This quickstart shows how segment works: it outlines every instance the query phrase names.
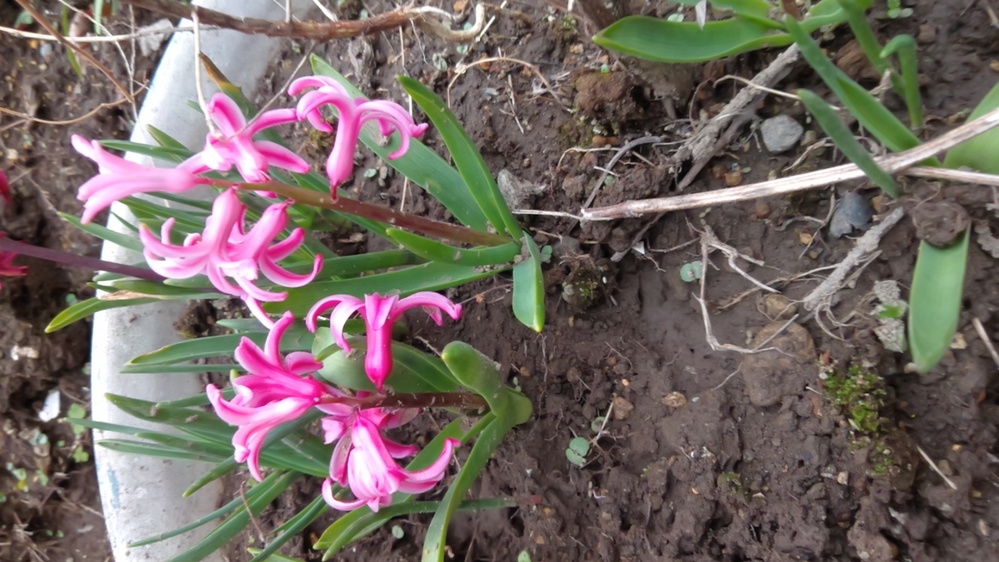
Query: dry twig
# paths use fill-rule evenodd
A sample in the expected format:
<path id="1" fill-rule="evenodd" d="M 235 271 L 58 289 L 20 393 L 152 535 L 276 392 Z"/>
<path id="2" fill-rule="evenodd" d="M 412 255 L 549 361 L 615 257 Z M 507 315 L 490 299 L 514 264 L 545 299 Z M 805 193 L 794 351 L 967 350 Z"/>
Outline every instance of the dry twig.
<path id="1" fill-rule="evenodd" d="M 412 23 L 446 40 L 457 41 L 465 40 L 466 31 L 453 31 L 442 22 L 455 19 L 451 14 L 437 8 L 406 6 L 362 20 L 316 21 L 305 22 L 236 17 L 220 12 L 197 6 L 190 6 L 176 0 L 123 0 L 123 3 L 164 15 L 179 18 L 187 18 L 195 11 L 202 23 L 250 34 L 257 34 L 272 37 L 291 37 L 327 41 L 334 39 L 349 38 L 386 31 Z M 477 20 L 485 10 L 477 6 L 476 12 Z"/>
<path id="2" fill-rule="evenodd" d="M 879 242 L 891 228 L 900 221 L 904 214 L 902 208 L 896 208 L 884 218 L 881 223 L 871 228 L 861 237 L 857 241 L 856 245 L 836 268 L 822 283 L 806 296 L 801 301 L 805 309 L 811 312 L 828 303 L 833 295 L 841 289 L 846 281 L 848 274 L 877 250 Z"/>
<path id="3" fill-rule="evenodd" d="M 819 171 L 743 186 L 702 193 L 627 202 L 607 207 L 592 209 L 582 209 L 581 214 L 587 220 L 607 220 L 704 207 L 791 193 L 865 177 L 864 173 L 853 164 L 846 164 Z M 933 140 L 903 152 L 875 159 L 880 167 L 890 173 L 899 173 L 916 164 L 999 125 L 999 109 L 995 109 L 973 121 L 956 128 Z M 920 173 L 924 173 L 925 169 L 920 168 Z"/>

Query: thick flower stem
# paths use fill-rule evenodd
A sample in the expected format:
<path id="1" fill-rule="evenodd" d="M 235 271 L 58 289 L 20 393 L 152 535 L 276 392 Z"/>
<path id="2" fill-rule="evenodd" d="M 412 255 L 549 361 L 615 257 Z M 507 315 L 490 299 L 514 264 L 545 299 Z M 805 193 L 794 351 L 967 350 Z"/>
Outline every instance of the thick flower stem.
<path id="1" fill-rule="evenodd" d="M 453 408 L 484 411 L 489 408 L 486 402 L 480 395 L 469 393 L 460 393 L 438 392 L 436 393 L 403 393 L 391 395 L 378 395 L 360 398 L 326 396 L 320 402 L 324 404 L 342 404 L 354 406 L 360 409 L 385 408 Z"/>
<path id="2" fill-rule="evenodd" d="M 453 225 L 399 212 L 391 209 L 342 197 L 334 199 L 328 194 L 278 182 L 254 183 L 236 183 L 223 180 L 212 180 L 213 185 L 224 187 L 234 186 L 241 189 L 259 191 L 271 191 L 300 203 L 350 214 L 379 221 L 397 227 L 461 243 L 486 246 L 494 246 L 510 242 L 509 238 L 498 234 L 483 232 L 461 226 Z"/>
<path id="3" fill-rule="evenodd" d="M 129 276 L 154 282 L 163 282 L 165 278 L 148 269 L 105 261 L 100 259 L 37 246 L 19 241 L 12 240 L 6 237 L 0 237 L 0 251 L 4 251 L 54 262 L 67 266 L 95 271 L 104 271 Z"/>

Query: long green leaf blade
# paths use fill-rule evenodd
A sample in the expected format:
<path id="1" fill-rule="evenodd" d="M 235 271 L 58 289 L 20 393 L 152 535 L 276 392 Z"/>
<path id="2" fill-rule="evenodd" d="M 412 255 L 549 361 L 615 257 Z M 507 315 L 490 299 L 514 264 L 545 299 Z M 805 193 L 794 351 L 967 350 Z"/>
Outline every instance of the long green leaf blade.
<path id="1" fill-rule="evenodd" d="M 800 89 L 795 92 L 820 126 L 833 141 L 838 149 L 843 152 L 846 157 L 863 171 L 871 181 L 883 189 L 886 193 L 895 198 L 902 194 L 892 176 L 880 167 L 874 159 L 864 148 L 839 117 L 835 110 L 818 95 L 806 89 Z"/>
<path id="2" fill-rule="evenodd" d="M 117 299 L 103 299 L 95 297 L 77 303 L 68 307 L 55 316 L 45 329 L 45 333 L 51 333 L 77 321 L 103 310 L 147 304 L 159 301 L 161 299 L 151 298 Z"/>
<path id="3" fill-rule="evenodd" d="M 530 236 L 525 234 L 523 237 L 524 243 L 528 250 L 528 257 L 513 267 L 513 309 L 515 317 L 522 323 L 537 332 L 542 332 L 545 320 L 544 295 L 544 281 L 541 269 L 541 254 L 535 242 Z"/>
<path id="4" fill-rule="evenodd" d="M 519 253 L 520 247 L 515 241 L 491 247 L 466 249 L 448 245 L 402 230 L 391 228 L 386 230 L 386 234 L 392 239 L 411 252 L 427 260 L 466 266 L 483 266 L 501 264 L 511 261 Z"/>
<path id="5" fill-rule="evenodd" d="M 969 234 L 967 230 L 957 242 L 945 248 L 936 247 L 924 241 L 920 243 L 911 288 L 908 321 L 908 334 L 913 361 L 919 373 L 926 373 L 936 365 L 950 346 L 957 327 L 962 304 L 963 287 L 968 255 Z"/>
<path id="6" fill-rule="evenodd" d="M 510 211 L 499 189 L 495 179 L 485 163 L 476 145 L 444 102 L 433 91 L 414 79 L 401 75 L 398 79 L 403 88 L 416 102 L 434 124 L 445 143 L 461 176 L 479 207 L 498 232 L 517 237 L 522 229 Z"/>

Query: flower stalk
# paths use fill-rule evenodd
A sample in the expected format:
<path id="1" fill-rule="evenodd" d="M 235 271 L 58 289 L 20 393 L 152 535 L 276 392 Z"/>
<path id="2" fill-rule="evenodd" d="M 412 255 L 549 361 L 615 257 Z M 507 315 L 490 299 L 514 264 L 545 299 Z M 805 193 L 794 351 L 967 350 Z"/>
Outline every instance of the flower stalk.
<path id="1" fill-rule="evenodd" d="M 62 264 L 66 266 L 96 271 L 102 271 L 124 275 L 153 282 L 162 283 L 166 278 L 148 269 L 105 261 L 100 259 L 33 245 L 23 242 L 12 240 L 4 236 L 0 236 L 0 252 L 10 252 L 20 255 L 27 256 Z"/>
<path id="2" fill-rule="evenodd" d="M 476 394 L 461 392 L 431 392 L 427 393 L 401 393 L 389 395 L 374 395 L 361 398 L 328 395 L 320 399 L 319 404 L 339 404 L 360 409 L 385 408 L 396 409 L 423 408 L 456 408 L 467 410 L 484 411 L 488 409 L 488 404 L 482 397 Z"/>
<path id="3" fill-rule="evenodd" d="M 456 242 L 474 245 L 491 246 L 507 243 L 511 239 L 498 234 L 485 232 L 411 215 L 380 206 L 342 197 L 334 198 L 329 194 L 274 181 L 259 183 L 241 183 L 224 180 L 211 180 L 212 184 L 218 187 L 236 187 L 243 190 L 272 192 L 300 203 L 350 214 L 386 223 L 397 227 Z"/>

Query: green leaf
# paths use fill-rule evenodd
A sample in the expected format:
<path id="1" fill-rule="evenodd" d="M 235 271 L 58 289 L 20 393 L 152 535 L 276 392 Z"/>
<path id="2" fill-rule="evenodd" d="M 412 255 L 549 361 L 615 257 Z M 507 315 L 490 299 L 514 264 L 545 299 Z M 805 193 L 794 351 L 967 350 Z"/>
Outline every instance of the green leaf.
<path id="1" fill-rule="evenodd" d="M 461 223 L 471 228 L 482 231 L 487 230 L 487 218 L 480 209 L 460 174 L 442 158 L 416 139 L 412 139 L 409 149 L 403 156 L 394 160 L 385 160 L 388 164 L 415 183 L 423 188 L 446 207 Z M 356 96 L 363 94 L 325 61 L 314 55 L 310 60 L 313 70 L 316 74 L 333 78 L 346 88 L 351 95 Z M 378 129 L 368 126 L 362 132 L 361 139 L 368 148 L 384 159 L 398 147 L 398 141 L 394 141 L 387 146 L 381 146 L 378 141 L 381 135 L 376 135 Z"/>
<path id="2" fill-rule="evenodd" d="M 111 230 L 104 226 L 93 223 L 83 224 L 79 218 L 70 214 L 59 212 L 60 217 L 82 231 L 101 239 L 138 253 L 142 251 L 143 246 L 140 240 L 134 236 L 130 236 Z"/>
<path id="3" fill-rule="evenodd" d="M 163 148 L 169 149 L 177 151 L 178 156 L 180 151 L 187 151 L 188 156 L 193 155 L 193 151 L 189 150 L 185 145 L 165 132 L 151 125 L 147 124 L 146 127 L 148 134 Z"/>
<path id="4" fill-rule="evenodd" d="M 271 562 L 285 558 L 276 558 L 272 556 L 278 549 L 290 540 L 301 534 L 305 529 L 309 525 L 330 509 L 321 495 L 320 495 L 298 513 L 275 530 L 279 535 L 269 541 L 266 548 L 253 552 L 254 556 L 249 562 Z"/>
<path id="5" fill-rule="evenodd" d="M 451 246 L 399 229 L 389 228 L 385 232 L 390 238 L 414 254 L 429 261 L 433 261 L 468 266 L 483 266 L 501 264 L 512 261 L 518 254 L 521 246 L 515 242 L 511 242 L 491 247 L 466 249 Z"/>
<path id="6" fill-rule="evenodd" d="M 231 357 L 243 338 L 249 339 L 259 347 L 263 347 L 268 335 L 265 331 L 242 334 L 232 334 L 195 338 L 174 343 L 134 358 L 125 364 L 125 369 L 134 366 L 155 366 L 172 365 L 183 362 L 212 357 Z M 314 336 L 301 324 L 296 323 L 290 327 L 281 340 L 280 350 L 285 353 L 295 351 L 307 351 L 311 349 Z M 199 367 L 210 367 L 204 364 Z"/>
<path id="7" fill-rule="evenodd" d="M 891 151 L 898 152 L 918 146 L 920 142 L 913 132 L 897 118 L 872 95 L 843 72 L 824 54 L 819 46 L 793 18 L 787 17 L 785 21 L 788 31 L 800 48 L 803 57 L 820 76 L 837 97 L 857 119 L 860 124 L 870 132 Z M 935 158 L 926 160 L 928 164 L 939 165 Z"/>
<path id="8" fill-rule="evenodd" d="M 427 530 L 422 551 L 422 562 L 445 562 L 447 529 L 453 516 L 461 502 L 499 445 L 510 428 L 501 420 L 495 418 L 482 432 L 458 474 L 448 489 Z"/>
<path id="9" fill-rule="evenodd" d="M 987 131 L 959 144 L 948 151 L 944 161 L 945 167 L 954 169 L 965 166 L 977 171 L 992 174 L 999 174 L 999 128 L 993 128 Z M 999 81 L 997 83 L 971 113 L 968 118 L 968 123 L 999 107 Z"/>
<path id="10" fill-rule="evenodd" d="M 276 472 L 254 487 L 261 490 L 251 498 L 247 498 L 246 505 L 248 509 L 242 506 L 215 529 L 193 547 L 180 555 L 171 559 L 171 562 L 196 562 L 201 560 L 224 545 L 249 524 L 251 515 L 256 516 L 291 484 L 299 475 L 293 472 Z"/>
<path id="11" fill-rule="evenodd" d="M 287 298 L 281 303 L 266 303 L 264 309 L 273 313 L 281 313 L 288 309 L 297 317 L 303 317 L 318 300 L 335 294 L 346 294 L 362 298 L 366 294 L 375 293 L 386 294 L 396 291 L 404 296 L 421 291 L 434 291 L 464 284 L 474 280 L 490 276 L 506 268 L 488 269 L 431 262 L 429 263 L 356 278 L 328 281 L 313 282 L 303 288 L 289 288 Z"/>
<path id="12" fill-rule="evenodd" d="M 703 29 L 695 22 L 677 22 L 646 16 L 628 16 L 618 20 L 592 37 L 593 42 L 602 47 L 648 60 L 671 63 L 688 63 L 703 62 L 768 47 L 789 45 L 793 40 L 785 33 L 774 33 L 772 27 L 745 18 L 736 18 L 707 22 Z"/>
<path id="13" fill-rule="evenodd" d="M 945 248 L 936 247 L 924 241 L 920 244 L 912 280 L 908 321 L 908 335 L 913 361 L 918 372 L 926 373 L 936 365 L 950 346 L 957 326 L 961 310 L 964 279 L 967 263 L 970 234 L 966 231 L 957 242 Z"/>
<path id="14" fill-rule="evenodd" d="M 149 442 L 120 439 L 102 439 L 98 445 L 117 452 L 163 458 L 199 461 L 204 462 L 219 462 L 226 458 L 225 454 L 217 453 L 197 452 L 191 449 L 179 449 Z"/>
<path id="15" fill-rule="evenodd" d="M 400 342 L 392 342 L 393 370 L 387 380 L 388 386 L 397 392 L 409 393 L 426 392 L 452 392 L 458 387 L 457 383 L 442 360 Z M 325 380 L 335 385 L 357 390 L 375 390 L 365 371 L 364 364 L 366 345 L 363 337 L 348 339 L 353 351 L 349 356 L 342 351 L 335 352 L 323 359 L 323 367 L 317 374 Z M 316 332 L 313 354 L 334 344 L 329 328 L 321 327 Z"/>
<path id="16" fill-rule="evenodd" d="M 544 280 L 541 268 L 542 257 L 537 245 L 529 235 L 523 234 L 523 242 L 528 252 L 528 257 L 513 267 L 513 309 L 515 317 L 522 323 L 537 332 L 542 332 L 545 320 L 544 295 Z"/>
<path id="17" fill-rule="evenodd" d="M 503 378 L 494 361 L 477 350 L 469 344 L 459 341 L 453 341 L 444 348 L 441 354 L 441 359 L 454 376 L 462 385 L 483 397 L 488 404 L 490 409 L 498 419 L 506 421 L 510 414 L 509 409 L 510 398 L 506 392 L 503 383 Z"/>
<path id="18" fill-rule="evenodd" d="M 800 89 L 795 92 L 820 126 L 833 141 L 838 149 L 852 162 L 860 168 L 870 180 L 880 187 L 889 195 L 895 198 L 899 197 L 901 193 L 892 176 L 880 167 L 874 159 L 864 148 L 840 118 L 834 109 L 820 97 L 811 91 L 804 89 Z"/>
<path id="19" fill-rule="evenodd" d="M 152 298 L 143 298 L 103 299 L 95 297 L 77 303 L 68 307 L 55 316 L 45 329 L 45 333 L 51 333 L 77 321 L 103 310 L 147 304 L 160 301 L 160 299 Z"/>
<path id="20" fill-rule="evenodd" d="M 190 151 L 186 148 L 172 148 L 152 145 L 121 140 L 101 140 L 100 143 L 103 147 L 124 152 L 129 152 L 162 160 L 166 162 L 179 163 L 191 155 Z"/>
<path id="21" fill-rule="evenodd" d="M 921 98 L 919 89 L 915 40 L 912 36 L 903 34 L 894 37 L 884 48 L 881 53 L 881 57 L 888 57 L 895 53 L 898 57 L 901 76 L 901 91 L 909 112 L 911 128 L 920 129 L 923 125 L 923 114 Z"/>
<path id="22" fill-rule="evenodd" d="M 191 523 L 164 533 L 142 539 L 128 544 L 129 548 L 135 548 L 152 544 L 186 533 L 220 518 L 237 509 L 244 506 L 244 498 L 249 499 L 261 492 L 261 488 L 254 486 L 245 492 L 243 496 L 238 497 L 211 513 Z"/>
<path id="23" fill-rule="evenodd" d="M 416 80 L 401 75 L 398 79 L 403 88 L 423 110 L 437 129 L 448 149 L 458 170 L 476 202 L 497 232 L 508 234 L 516 238 L 522 230 L 519 224 L 510 211 L 493 177 L 475 144 L 442 99 L 431 90 Z"/>

